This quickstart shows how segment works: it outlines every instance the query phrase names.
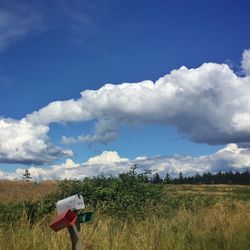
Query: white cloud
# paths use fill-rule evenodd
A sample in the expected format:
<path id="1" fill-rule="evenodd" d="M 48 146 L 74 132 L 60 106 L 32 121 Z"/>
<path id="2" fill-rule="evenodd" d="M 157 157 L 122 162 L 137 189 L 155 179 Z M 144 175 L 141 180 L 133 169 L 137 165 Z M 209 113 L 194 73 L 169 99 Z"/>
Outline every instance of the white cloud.
<path id="1" fill-rule="evenodd" d="M 91 121 L 95 122 L 95 133 L 80 135 L 76 138 L 63 136 L 61 140 L 65 143 L 105 143 L 115 139 L 119 129 L 123 124 L 134 125 L 161 124 L 175 126 L 178 132 L 195 142 L 211 144 L 221 144 L 236 143 L 240 145 L 246 145 L 250 143 L 250 76 L 239 77 L 225 64 L 205 63 L 198 68 L 190 69 L 184 66 L 169 73 L 155 82 L 149 81 L 144 81 L 136 83 L 107 84 L 97 90 L 86 90 L 81 93 L 81 97 L 76 100 L 56 101 L 51 103 L 39 110 L 28 115 L 20 121 L 1 119 L 0 148 L 0 162 L 42 163 L 54 160 L 63 155 L 72 154 L 72 151 L 66 151 L 51 144 L 47 135 L 50 123 L 81 122 Z M 243 60 L 242 65 L 246 68 L 247 63 L 245 59 L 248 49 L 243 52 Z"/>
<path id="2" fill-rule="evenodd" d="M 60 165 L 65 168 L 74 168 L 79 167 L 79 164 L 75 163 L 72 159 L 66 159 L 66 162 L 64 164 Z"/>
<path id="3" fill-rule="evenodd" d="M 83 116 L 85 120 L 91 120 L 93 117 L 85 110 L 83 108 L 79 101 L 74 101 L 72 98 L 71 100 L 63 101 L 56 101 L 49 104 L 45 107 L 39 110 L 39 112 L 33 112 L 32 115 L 28 115 L 28 121 L 33 123 L 34 124 L 49 124 L 54 122 L 58 122 L 58 123 L 67 121 L 74 122 L 83 120 Z"/>
<path id="4" fill-rule="evenodd" d="M 104 151 L 102 154 L 91 158 L 87 161 L 87 164 L 105 164 L 109 165 L 123 162 L 127 162 L 129 159 L 125 158 L 121 158 L 117 152 L 113 151 Z"/>
<path id="5" fill-rule="evenodd" d="M 181 172 L 185 175 L 192 175 L 197 173 L 209 172 L 226 171 L 230 170 L 235 171 L 241 171 L 246 169 L 250 169 L 250 149 L 240 148 L 235 144 L 230 144 L 213 154 L 204 156 L 194 157 L 188 156 L 158 157 L 137 157 L 136 159 L 132 160 L 120 157 L 118 153 L 114 151 L 108 151 L 104 152 L 100 155 L 90 158 L 87 162 L 80 164 L 68 159 L 65 163 L 58 165 L 54 165 L 49 168 L 37 168 L 33 167 L 29 168 L 29 171 L 34 180 L 63 179 L 82 179 L 86 177 L 95 176 L 102 173 L 116 175 L 120 173 L 129 171 L 130 167 L 135 164 L 137 164 L 139 172 L 149 169 L 157 171 L 163 178 L 167 172 L 172 176 L 177 176 Z M 0 172 L 0 179 L 19 179 L 23 176 L 25 169 L 18 169 L 13 173 Z"/>
<path id="6" fill-rule="evenodd" d="M 11 119 L 5 119 L 1 118 L 0 121 L 0 163 L 13 163 L 36 164 L 40 164 L 51 161 L 55 160 L 59 157 L 63 156 L 72 156 L 73 154 L 71 150 L 65 150 L 61 148 L 53 146 L 50 142 L 47 134 L 49 131 L 49 127 L 42 125 L 37 125 L 35 126 L 28 122 L 24 120 L 19 121 Z"/>
<path id="7" fill-rule="evenodd" d="M 246 50 L 244 50 L 242 58 L 242 68 L 244 72 L 246 75 L 250 75 L 250 49 Z"/>
<path id="8" fill-rule="evenodd" d="M 67 137 L 61 138 L 64 143 L 90 142 L 93 143 L 99 142 L 104 143 L 116 138 L 117 131 L 120 126 L 124 124 L 136 125 L 137 124 L 163 124 L 175 126 L 179 133 L 198 143 L 217 144 L 250 142 L 250 76 L 242 77 L 237 76 L 226 64 L 205 63 L 198 68 L 190 69 L 184 66 L 171 72 L 155 82 L 149 81 L 144 81 L 137 83 L 107 84 L 97 90 L 86 90 L 81 93 L 81 98 L 76 100 L 60 101 L 54 102 L 38 111 L 28 115 L 26 120 L 34 124 L 44 124 L 48 125 L 54 122 L 95 121 L 95 135 L 81 135 L 77 138 Z M 246 50 L 243 55 L 246 57 Z"/>

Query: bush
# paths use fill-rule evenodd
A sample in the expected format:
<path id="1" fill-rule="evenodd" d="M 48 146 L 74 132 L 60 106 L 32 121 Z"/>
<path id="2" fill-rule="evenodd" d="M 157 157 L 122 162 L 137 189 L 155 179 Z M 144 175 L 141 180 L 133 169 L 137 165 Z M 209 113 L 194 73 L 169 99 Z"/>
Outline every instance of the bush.
<path id="1" fill-rule="evenodd" d="M 38 218 L 51 215 L 54 212 L 56 203 L 59 200 L 78 193 L 84 196 L 84 200 L 88 207 L 93 209 L 100 208 L 101 214 L 121 218 L 132 218 L 132 219 L 144 217 L 149 210 L 162 203 L 163 198 L 162 185 L 155 185 L 147 182 L 148 178 L 147 179 L 148 172 L 141 174 L 136 174 L 136 168 L 132 168 L 129 172 L 120 174 L 118 177 L 107 177 L 103 175 L 91 178 L 86 178 L 82 181 L 76 180 L 66 180 L 58 182 L 58 191 L 54 193 L 46 194 L 43 198 L 36 202 L 28 201 L 10 204 L 0 204 L 0 221 L 15 223 L 24 214 L 29 222 L 33 223 Z"/>
<path id="2" fill-rule="evenodd" d="M 103 213 L 110 216 L 115 216 L 120 218 L 139 217 L 145 216 L 147 210 L 148 210 L 154 206 L 161 203 L 163 199 L 163 191 L 162 193 L 163 186 L 155 185 L 145 182 L 146 178 L 141 174 L 137 174 L 134 167 L 129 172 L 120 174 L 117 178 L 111 177 L 106 177 L 102 175 L 92 178 L 87 178 L 82 181 L 77 181 L 67 180 L 60 182 L 59 186 L 58 197 L 63 198 L 78 193 L 82 194 L 86 203 L 91 207 L 95 208 L 100 207 Z"/>
<path id="3" fill-rule="evenodd" d="M 9 224 L 16 224 L 20 219 L 25 217 L 28 222 L 32 223 L 38 218 L 39 214 L 38 208 L 39 204 L 38 202 L 29 201 L 25 201 L 23 202 L 14 203 L 6 204 L 0 204 L 0 222 L 4 224 L 6 223 Z"/>

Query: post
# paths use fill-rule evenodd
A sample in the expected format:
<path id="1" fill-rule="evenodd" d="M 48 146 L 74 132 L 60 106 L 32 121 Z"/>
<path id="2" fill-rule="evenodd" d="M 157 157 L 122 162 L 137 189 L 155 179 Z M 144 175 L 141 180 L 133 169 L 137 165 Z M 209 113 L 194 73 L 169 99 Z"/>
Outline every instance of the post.
<path id="1" fill-rule="evenodd" d="M 80 233 L 80 225 L 76 220 L 76 223 L 71 226 L 68 227 L 68 231 L 70 235 L 72 247 L 72 250 L 83 250 L 83 246 L 81 241 L 79 231 Z"/>
<path id="2" fill-rule="evenodd" d="M 84 201 L 82 195 L 77 194 L 72 196 L 71 196 L 62 200 L 59 200 L 56 205 L 57 207 L 58 216 L 53 220 L 49 226 L 56 232 L 68 227 L 68 231 L 70 235 L 72 250 L 83 250 L 83 245 L 81 241 L 80 234 L 80 223 L 84 223 L 93 220 L 93 212 L 89 212 L 79 213 L 81 210 L 85 208 Z"/>

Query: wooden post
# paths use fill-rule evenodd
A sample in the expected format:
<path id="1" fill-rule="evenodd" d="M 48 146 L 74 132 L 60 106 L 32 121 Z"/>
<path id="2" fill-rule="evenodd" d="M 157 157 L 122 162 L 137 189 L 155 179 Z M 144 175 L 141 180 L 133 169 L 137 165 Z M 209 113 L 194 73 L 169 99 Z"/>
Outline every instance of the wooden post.
<path id="1" fill-rule="evenodd" d="M 68 228 L 69 233 L 70 235 L 72 247 L 72 250 L 83 250 L 83 245 L 81 241 L 79 231 L 80 233 L 80 225 L 77 221 L 76 223 L 69 227 Z"/>

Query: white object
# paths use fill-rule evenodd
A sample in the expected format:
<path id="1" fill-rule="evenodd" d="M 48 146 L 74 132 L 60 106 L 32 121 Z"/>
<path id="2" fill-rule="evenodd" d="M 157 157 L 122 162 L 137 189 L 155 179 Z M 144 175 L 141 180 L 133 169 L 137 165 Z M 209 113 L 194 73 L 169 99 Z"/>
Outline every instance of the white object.
<path id="1" fill-rule="evenodd" d="M 57 209 L 58 214 L 60 214 L 64 212 L 69 209 L 73 210 L 72 211 L 76 210 L 83 209 L 85 208 L 84 201 L 82 195 L 80 195 L 76 194 L 76 195 L 71 196 L 62 200 L 60 200 L 56 203 Z"/>

